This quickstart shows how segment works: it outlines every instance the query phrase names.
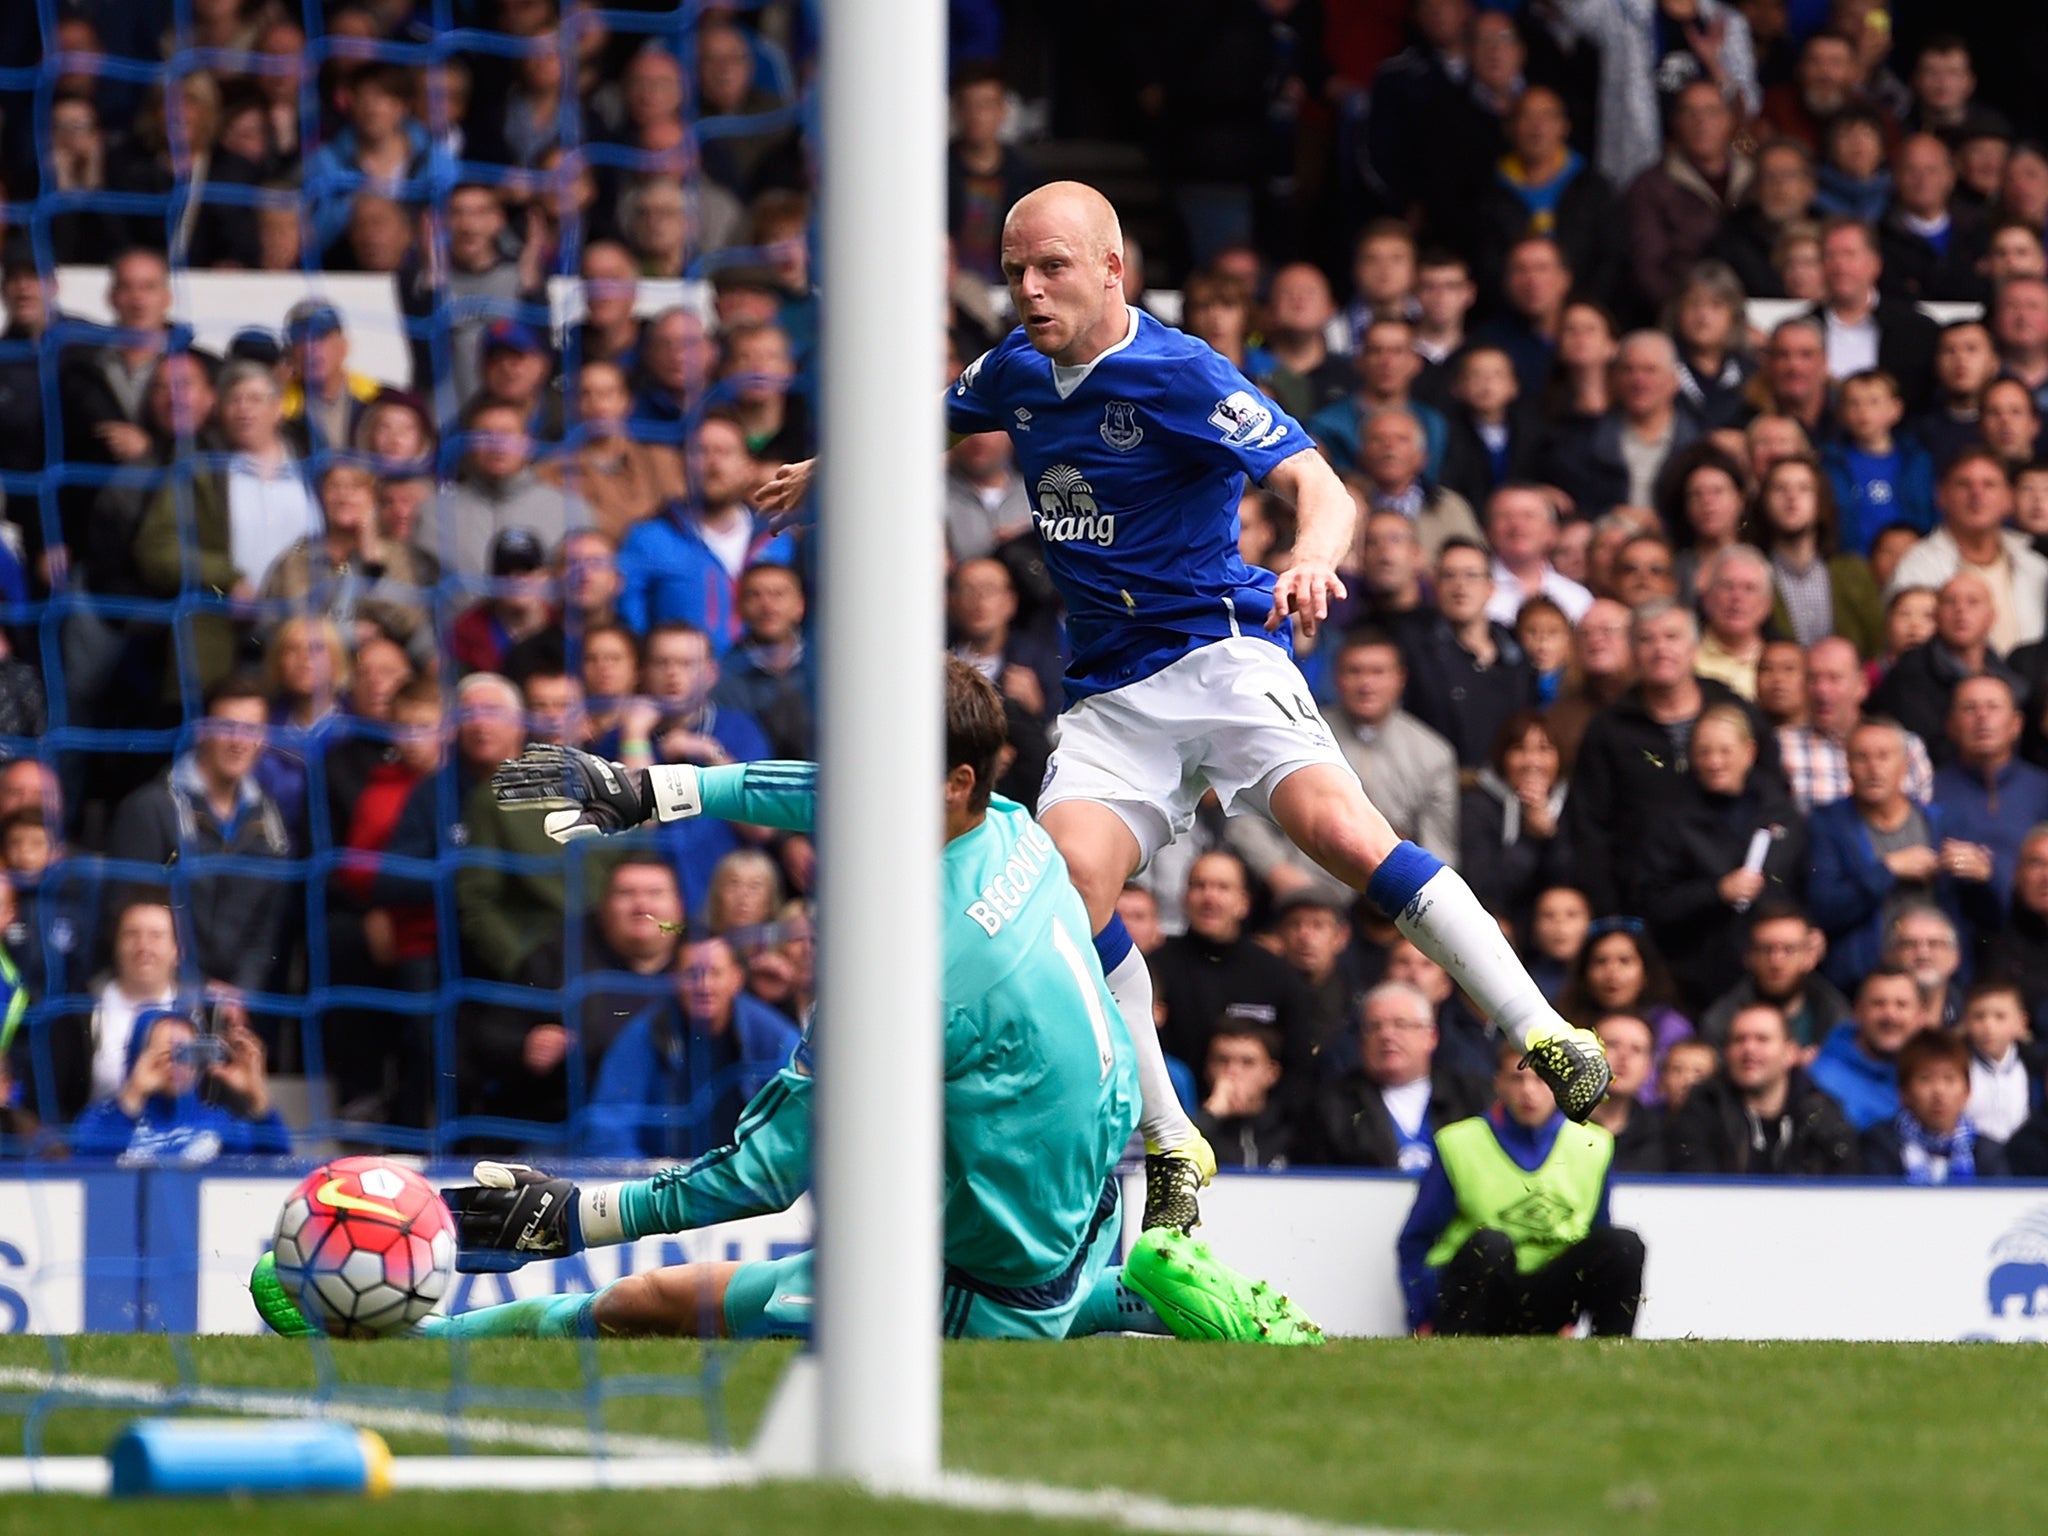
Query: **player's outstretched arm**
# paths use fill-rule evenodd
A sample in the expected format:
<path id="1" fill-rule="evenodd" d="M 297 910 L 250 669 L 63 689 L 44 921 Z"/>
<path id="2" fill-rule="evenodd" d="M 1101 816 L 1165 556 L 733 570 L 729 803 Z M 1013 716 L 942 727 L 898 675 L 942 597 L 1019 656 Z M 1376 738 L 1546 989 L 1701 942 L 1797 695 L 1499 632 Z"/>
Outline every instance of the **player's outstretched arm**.
<path id="1" fill-rule="evenodd" d="M 655 1233 L 680 1232 L 725 1221 L 786 1210 L 808 1188 L 812 1148 L 811 1080 L 807 1044 L 799 1047 L 795 1058 L 761 1089 L 743 1110 L 732 1142 L 685 1165 L 616 1186 L 615 1210 L 624 1240 Z"/>
<path id="2" fill-rule="evenodd" d="M 1356 511 L 1351 495 L 1318 450 L 1308 447 L 1288 457 L 1268 473 L 1263 487 L 1280 495 L 1297 509 L 1297 533 L 1293 563 L 1277 578 L 1273 607 L 1265 626 L 1271 631 L 1292 616 L 1304 635 L 1313 635 L 1317 626 L 1327 618 L 1331 601 L 1348 595 L 1336 567 L 1351 549 Z"/>
<path id="3" fill-rule="evenodd" d="M 457 1222 L 458 1268 L 467 1272 L 497 1272 L 651 1235 L 678 1233 L 725 1221 L 786 1210 L 808 1185 L 812 1149 L 810 1087 L 807 1045 L 744 1107 L 732 1142 L 688 1164 L 642 1179 L 586 1187 L 524 1165 L 480 1161 L 473 1170 L 474 1183 L 441 1191 Z"/>
<path id="4" fill-rule="evenodd" d="M 495 797 L 504 805 L 546 810 L 546 832 L 558 842 L 622 831 L 654 820 L 673 821 L 704 815 L 724 820 L 808 832 L 814 821 L 816 770 L 814 763 L 773 760 L 700 769 L 690 765 L 661 765 L 635 770 L 572 747 L 536 742 L 518 759 L 500 766 L 492 780 Z"/>

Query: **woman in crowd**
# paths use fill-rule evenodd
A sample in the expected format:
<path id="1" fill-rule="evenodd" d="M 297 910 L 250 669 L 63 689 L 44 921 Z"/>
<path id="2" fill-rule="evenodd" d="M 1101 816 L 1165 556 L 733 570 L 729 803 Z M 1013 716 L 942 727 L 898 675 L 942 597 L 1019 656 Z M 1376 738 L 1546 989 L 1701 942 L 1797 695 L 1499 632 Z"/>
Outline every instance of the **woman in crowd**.
<path id="1" fill-rule="evenodd" d="M 1746 296 L 1733 269 L 1721 261 L 1704 261 L 1695 266 L 1665 314 L 1664 327 L 1673 337 L 1678 349 L 1680 393 L 1708 431 L 1737 425 L 1748 414 L 1744 391 L 1755 365 L 1748 352 L 1745 313 Z"/>
<path id="2" fill-rule="evenodd" d="M 1590 1028 L 1612 1013 L 1629 1013 L 1643 1019 L 1652 1028 L 1656 1053 L 1661 1059 L 1675 1043 L 1692 1037 L 1694 1027 L 1677 1006 L 1677 995 L 1666 965 L 1639 917 L 1617 916 L 1598 918 L 1587 931 L 1586 940 L 1577 955 L 1558 1008 L 1565 1017 Z"/>
<path id="3" fill-rule="evenodd" d="M 1526 928 L 1539 891 L 1573 882 L 1573 860 L 1561 817 L 1568 789 L 1562 777 L 1560 751 L 1540 710 L 1524 709 L 1510 715 L 1496 736 L 1490 758 L 1462 797 L 1460 845 L 1464 875 L 1487 910 L 1509 917 L 1518 932 Z"/>
<path id="4" fill-rule="evenodd" d="M 1797 220 L 1787 225 L 1781 232 L 1773 248 L 1772 261 L 1779 275 L 1781 288 L 1788 299 L 1814 304 L 1825 302 L 1825 293 L 1820 225 L 1808 220 Z"/>
<path id="5" fill-rule="evenodd" d="M 1274 361 L 1270 353 L 1251 344 L 1252 298 L 1239 280 L 1221 273 L 1205 271 L 1190 275 L 1183 290 L 1183 330 L 1213 347 L 1248 377 L 1257 378 L 1272 370 Z"/>
<path id="6" fill-rule="evenodd" d="M 432 473 L 438 442 L 426 409 L 414 394 L 387 388 L 368 404 L 357 424 L 353 446 L 374 461 L 380 474 Z"/>
<path id="7" fill-rule="evenodd" d="M 1533 477 L 1551 485 L 1573 477 L 1598 423 L 1611 406 L 1610 371 L 1618 349 L 1618 329 L 1612 316 L 1599 304 L 1583 300 L 1566 305 L 1559 322 L 1556 362 L 1541 404 L 1541 414 L 1548 427 L 1546 438 L 1537 447 L 1532 465 Z"/>
<path id="8" fill-rule="evenodd" d="M 713 935 L 727 938 L 744 959 L 769 941 L 768 931 L 784 899 L 783 882 L 772 858 L 760 849 L 741 847 L 723 856 L 715 866 L 708 887 L 704 911 L 704 927 Z"/>
<path id="9" fill-rule="evenodd" d="M 1690 755 L 1692 777 L 1661 816 L 1652 821 L 1640 855 L 1644 865 L 1645 917 L 1669 963 L 1683 1002 L 1694 1015 L 1702 1012 L 1742 974 L 1747 911 L 1766 894 L 1798 898 L 1803 887 L 1807 850 L 1802 817 L 1777 775 L 1756 774 L 1757 745 L 1747 713 L 1732 704 L 1707 707 L 1694 726 Z"/>
<path id="10" fill-rule="evenodd" d="M 1832 487 L 1818 460 L 1805 454 L 1776 461 L 1766 474 L 1748 521 L 1746 541 L 1763 551 L 1771 561 L 1775 592 L 1773 625 L 1805 648 L 1832 634 L 1850 640 L 1864 659 L 1877 655 L 1883 646 L 1882 602 L 1865 561 L 1840 549 L 1839 517 Z"/>
<path id="11" fill-rule="evenodd" d="M 1712 445 L 1700 444 L 1681 451 L 1667 472 L 1670 506 L 1662 511 L 1676 535 L 1677 552 L 1673 563 L 1681 601 L 1689 605 L 1696 600 L 1698 572 L 1709 558 L 1739 541 L 1746 500 L 1741 466 Z"/>

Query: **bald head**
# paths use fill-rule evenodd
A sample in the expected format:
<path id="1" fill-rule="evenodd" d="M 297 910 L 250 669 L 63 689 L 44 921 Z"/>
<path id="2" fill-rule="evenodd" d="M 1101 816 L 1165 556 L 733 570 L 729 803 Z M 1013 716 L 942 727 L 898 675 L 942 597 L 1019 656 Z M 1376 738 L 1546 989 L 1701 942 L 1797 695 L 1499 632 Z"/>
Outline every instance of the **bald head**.
<path id="1" fill-rule="evenodd" d="M 1114 208 L 1098 191 L 1080 182 L 1054 182 L 1028 193 L 1011 208 L 1002 236 L 1002 264 L 1016 312 L 1033 348 L 1065 367 L 1091 362 L 1109 346 L 1124 341 L 1131 319 L 1122 291 L 1123 237 Z"/>
<path id="2" fill-rule="evenodd" d="M 1003 243 L 1007 252 L 1013 233 L 1027 226 L 1035 231 L 1056 228 L 1075 240 L 1080 248 L 1101 258 L 1113 252 L 1121 262 L 1124 241 L 1117 214 L 1107 199 L 1096 189 L 1077 181 L 1054 181 L 1028 192 L 1013 205 L 1005 221 Z"/>

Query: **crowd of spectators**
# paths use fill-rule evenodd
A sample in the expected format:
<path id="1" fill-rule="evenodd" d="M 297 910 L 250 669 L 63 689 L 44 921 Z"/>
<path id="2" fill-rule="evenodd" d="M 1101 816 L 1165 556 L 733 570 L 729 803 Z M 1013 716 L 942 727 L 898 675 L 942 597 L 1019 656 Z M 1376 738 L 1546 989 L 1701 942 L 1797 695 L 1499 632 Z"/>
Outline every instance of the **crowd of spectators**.
<path id="1" fill-rule="evenodd" d="M 0 774 L 11 1146 L 146 1158 L 277 1145 L 280 1083 L 313 1085 L 282 1109 L 362 1141 L 545 1143 L 601 1155 L 675 1157 L 715 1144 L 790 1044 L 811 997 L 811 840 L 695 821 L 572 860 L 483 786 L 529 740 L 571 741 L 635 766 L 813 753 L 812 556 L 805 528 L 752 507 L 768 474 L 815 451 L 811 20 L 800 4 L 619 14 L 539 0 L 329 4 L 322 30 L 263 0 L 194 0 L 190 35 L 137 30 L 121 7 L 64 9 L 50 51 L 48 110 L 0 102 L 0 471 L 5 489 L 0 725 L 17 759 Z M 1395 29 L 1371 6 L 1206 0 L 1132 47 L 1132 116 L 1083 104 L 1088 69 L 1048 86 L 1003 37 L 1059 28 L 1027 5 L 956 5 L 944 379 L 1002 333 L 998 231 L 1014 198 L 1061 167 L 1061 131 L 1128 136 L 1150 167 L 1126 257 L 1130 293 L 1213 344 L 1308 429 L 1358 503 L 1345 602 L 1300 660 L 1348 758 L 1397 830 L 1464 870 L 1565 1014 L 1607 1040 L 1618 1090 L 1601 1112 L 1626 1170 L 1892 1174 L 1923 1182 L 2048 1171 L 2034 1024 L 2048 1018 L 2048 464 L 2035 456 L 2048 390 L 2048 156 L 1978 93 L 1970 44 L 1934 33 L 1897 55 L 1884 1 L 1555 0 L 1515 7 L 1415 0 Z M 1268 827 L 1210 809 L 1125 895 L 1185 1095 L 1227 1164 L 1420 1168 L 1434 1130 L 1489 1103 L 1498 1043 L 1440 970 Z M 1057 736 L 1064 630 L 1007 438 L 990 433 L 949 450 L 944 511 L 950 644 L 1002 689 L 1013 738 L 1000 789 L 1031 804 Z M 411 337 L 403 385 L 352 367 L 349 317 L 319 294 L 209 350 L 176 320 L 175 277 L 185 268 L 382 276 Z M 1291 559 L 1291 509 L 1246 488 L 1240 550 L 1269 569 Z M 58 310 L 53 266 L 104 264 L 109 327 Z M 205 64 L 144 88 L 94 61 L 181 49 Z M 418 67 L 437 18 L 499 35 Z M 548 283 L 581 279 L 580 318 L 551 325 Z"/>
<path id="2" fill-rule="evenodd" d="M 1930 32 L 1898 56 L 1882 0 L 1790 7 L 1709 0 L 1560 0 L 1522 7 L 1416 0 L 1369 72 L 1354 70 L 1352 18 L 1265 7 L 1298 46 L 1281 72 L 1302 146 L 1316 140 L 1317 96 L 1340 105 L 1330 138 L 1298 154 L 1348 213 L 1340 247 L 1319 249 L 1263 182 L 1189 189 L 1193 170 L 1164 167 L 1184 220 L 1180 323 L 1227 355 L 1306 428 L 1352 487 L 1360 518 L 1342 573 L 1350 596 L 1302 659 L 1343 751 L 1397 831 L 1460 866 L 1567 1016 L 1602 1035 L 1617 1088 L 1601 1111 L 1624 1171 L 1891 1175 L 1921 1183 L 2048 1172 L 2036 1025 L 2048 1020 L 2043 911 L 2028 870 L 2048 871 L 2048 444 L 2036 444 L 2048 390 L 2048 156 L 1978 92 L 1970 44 Z M 1260 823 L 1211 814 L 1127 894 L 1126 921 L 1152 955 L 1164 1039 L 1226 1164 L 1420 1167 L 1433 1132 L 1490 1102 L 1494 1039 L 1445 978 L 1367 906 Z M 1029 486 L 1002 483 L 994 440 L 955 449 L 955 558 L 986 550 L 974 511 L 1010 505 L 1027 553 Z M 1277 570 L 1291 558 L 1290 509 L 1249 487 L 1240 514 L 1244 558 Z"/>

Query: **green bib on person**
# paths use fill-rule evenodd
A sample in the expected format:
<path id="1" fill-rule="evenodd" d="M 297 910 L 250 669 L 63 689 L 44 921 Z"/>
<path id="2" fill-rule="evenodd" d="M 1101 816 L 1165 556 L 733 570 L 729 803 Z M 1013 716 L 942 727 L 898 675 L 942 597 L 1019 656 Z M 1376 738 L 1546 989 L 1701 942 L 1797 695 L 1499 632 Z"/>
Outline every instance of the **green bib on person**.
<path id="1" fill-rule="evenodd" d="M 1453 1123 L 1436 1134 L 1437 1156 L 1457 1200 L 1457 1214 L 1424 1259 L 1431 1268 L 1445 1264 L 1474 1232 L 1483 1228 L 1504 1231 L 1514 1243 L 1518 1271 L 1526 1274 L 1541 1268 L 1589 1234 L 1613 1153 L 1613 1134 L 1596 1125 L 1564 1123 L 1546 1160 L 1534 1171 L 1523 1170 L 1504 1149 L 1484 1116 Z"/>

